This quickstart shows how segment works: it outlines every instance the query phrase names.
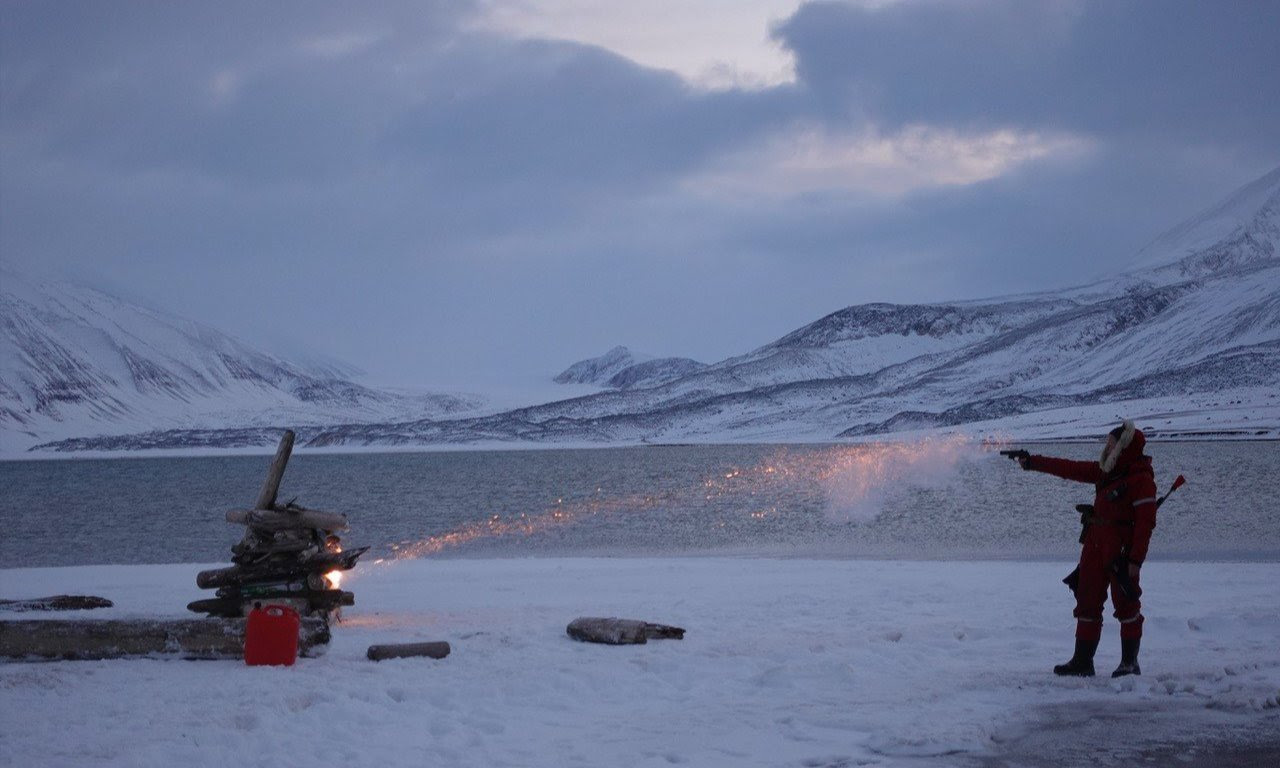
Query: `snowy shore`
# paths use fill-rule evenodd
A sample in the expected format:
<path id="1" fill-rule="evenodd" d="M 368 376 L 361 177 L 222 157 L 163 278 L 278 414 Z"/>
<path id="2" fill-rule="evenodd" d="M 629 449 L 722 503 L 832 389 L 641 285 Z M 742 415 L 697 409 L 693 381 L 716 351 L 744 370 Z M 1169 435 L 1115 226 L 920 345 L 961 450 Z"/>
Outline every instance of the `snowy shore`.
<path id="1" fill-rule="evenodd" d="M 1280 716 L 1279 563 L 1150 562 L 1144 574 L 1147 627 L 1141 678 L 1107 678 L 1118 656 L 1117 625 L 1108 617 L 1095 680 L 1056 680 L 1048 669 L 1068 655 L 1073 627 L 1070 595 L 1059 582 L 1071 563 L 686 558 L 585 559 L 411 560 L 361 566 L 344 583 L 357 594 L 326 653 L 290 668 L 248 668 L 239 663 L 166 660 L 0 664 L 0 764 L 31 766 L 550 766 L 1121 765 L 1152 755 L 1192 755 L 1207 744 L 1274 747 Z M 193 580 L 199 564 L 2 570 L 0 598 L 84 592 L 109 597 L 117 607 L 73 617 L 188 616 L 184 603 L 201 595 Z M 684 626 L 687 637 L 627 648 L 580 644 L 565 636 L 565 624 L 579 615 L 615 615 Z M 448 640 L 454 652 L 445 660 L 366 661 L 364 651 L 370 643 Z"/>

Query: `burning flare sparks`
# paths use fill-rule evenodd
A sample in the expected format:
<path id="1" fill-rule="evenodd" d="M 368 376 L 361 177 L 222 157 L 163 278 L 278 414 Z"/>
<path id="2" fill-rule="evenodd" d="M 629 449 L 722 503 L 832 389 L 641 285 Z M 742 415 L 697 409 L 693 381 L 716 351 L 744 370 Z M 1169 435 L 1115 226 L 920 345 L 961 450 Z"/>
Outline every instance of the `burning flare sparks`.
<path id="1" fill-rule="evenodd" d="M 327 584 L 329 589 L 339 589 L 343 578 L 342 570 L 335 569 L 324 574 L 324 578 Z M 337 535 L 330 533 L 326 538 L 324 543 L 326 552 L 337 554 L 343 551 L 341 540 Z"/>
<path id="2" fill-rule="evenodd" d="M 964 452 L 976 446 L 961 436 L 949 436 L 904 443 L 879 443 L 833 447 L 823 450 L 794 450 L 783 448 L 751 468 L 731 467 L 711 475 L 694 488 L 651 494 L 635 494 L 612 498 L 602 496 L 600 487 L 592 497 L 578 501 L 557 500 L 544 512 L 505 518 L 496 515 L 440 534 L 390 545 L 393 560 L 426 557 L 480 540 L 516 536 L 530 536 L 596 516 L 639 512 L 662 506 L 679 509 L 715 507 L 718 517 L 710 523 L 713 527 L 725 527 L 723 508 L 727 507 L 762 525 L 780 512 L 776 501 L 797 488 L 818 488 L 825 498 L 827 518 L 833 522 L 869 522 L 878 516 L 889 493 L 903 485 L 933 485 L 947 482 Z"/>
<path id="3" fill-rule="evenodd" d="M 536 514 L 522 514 L 512 519 L 504 519 L 496 514 L 484 521 L 467 524 L 451 531 L 416 541 L 406 541 L 391 545 L 393 559 L 421 558 L 464 545 L 476 540 L 511 536 L 528 536 L 576 522 L 586 517 L 649 508 L 661 497 L 648 495 L 636 495 L 614 499 L 594 498 L 581 502 L 567 504 L 559 498 L 549 511 Z"/>

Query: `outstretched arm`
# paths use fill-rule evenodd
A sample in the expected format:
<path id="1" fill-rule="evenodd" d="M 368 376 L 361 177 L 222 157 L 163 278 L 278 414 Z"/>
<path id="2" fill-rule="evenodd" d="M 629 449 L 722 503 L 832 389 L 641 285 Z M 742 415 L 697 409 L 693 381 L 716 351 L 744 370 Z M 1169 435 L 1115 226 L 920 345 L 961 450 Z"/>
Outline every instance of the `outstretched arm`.
<path id="1" fill-rule="evenodd" d="M 1097 462 L 1087 461 L 1078 461 L 1037 455 L 1032 455 L 1024 464 L 1024 468 L 1043 472 L 1069 480 L 1086 483 L 1095 484 L 1102 478 L 1103 473 Z"/>

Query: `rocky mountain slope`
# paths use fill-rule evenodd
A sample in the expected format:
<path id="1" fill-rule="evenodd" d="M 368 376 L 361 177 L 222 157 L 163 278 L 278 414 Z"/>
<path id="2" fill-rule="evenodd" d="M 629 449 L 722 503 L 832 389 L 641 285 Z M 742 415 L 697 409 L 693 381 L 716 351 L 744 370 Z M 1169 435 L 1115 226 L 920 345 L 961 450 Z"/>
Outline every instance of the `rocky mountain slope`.
<path id="1" fill-rule="evenodd" d="M 865 436 L 967 425 L 994 435 L 1009 427 L 1045 436 L 1095 433 L 1122 414 L 1146 418 L 1153 432 L 1275 434 L 1280 420 L 1280 259 L 1280 170 L 1276 170 L 1153 243 L 1140 255 L 1141 267 L 1102 282 L 1065 291 L 983 301 L 928 305 L 869 304 L 842 309 L 756 350 L 659 385 L 605 393 L 477 418 L 331 430 L 313 438 L 320 445 L 396 442 L 546 441 L 571 442 L 818 439 Z M 1153 254 L 1163 246 L 1164 260 Z"/>
<path id="2" fill-rule="evenodd" d="M 430 417 L 316 428 L 299 436 L 312 446 L 535 442 L 587 444 L 692 441 L 772 441 L 859 438 L 952 427 L 985 436 L 1067 437 L 1098 433 L 1125 414 L 1155 434 L 1280 437 L 1280 172 L 1279 168 L 1153 242 L 1136 257 L 1134 269 L 1093 284 L 1062 291 L 977 301 L 919 305 L 866 304 L 837 311 L 744 355 L 663 377 L 615 383 L 613 379 L 636 365 L 624 348 L 565 371 L 591 372 L 592 381 L 615 388 L 597 394 L 477 417 Z M 119 449 L 251 443 L 256 437 L 244 431 L 176 430 L 144 436 L 52 443 L 45 450 Z"/>

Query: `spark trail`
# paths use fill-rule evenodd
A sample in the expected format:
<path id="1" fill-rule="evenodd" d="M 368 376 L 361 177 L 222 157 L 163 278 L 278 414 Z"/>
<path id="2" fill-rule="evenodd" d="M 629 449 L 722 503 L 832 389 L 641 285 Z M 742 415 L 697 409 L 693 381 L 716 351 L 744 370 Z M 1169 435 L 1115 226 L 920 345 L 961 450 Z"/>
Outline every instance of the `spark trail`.
<path id="1" fill-rule="evenodd" d="M 821 496 L 827 523 L 874 521 L 891 492 L 904 487 L 935 487 L 946 484 L 954 474 L 959 461 L 977 446 L 960 437 L 941 437 L 906 443 L 882 443 L 832 447 L 818 450 L 781 448 L 752 467 L 732 467 L 702 480 L 696 487 L 613 497 L 597 494 L 585 499 L 567 501 L 559 498 L 544 511 L 504 517 L 495 515 L 423 539 L 402 541 L 389 545 L 391 560 L 427 557 L 483 540 L 531 536 L 591 519 L 632 515 L 660 508 L 708 513 L 707 525 L 723 525 L 725 516 L 745 517 L 755 521 L 764 521 L 780 513 L 780 505 L 797 498 Z"/>

